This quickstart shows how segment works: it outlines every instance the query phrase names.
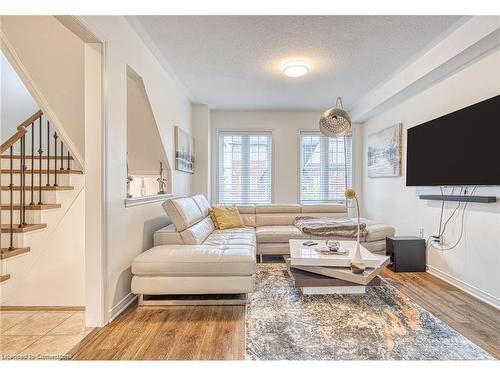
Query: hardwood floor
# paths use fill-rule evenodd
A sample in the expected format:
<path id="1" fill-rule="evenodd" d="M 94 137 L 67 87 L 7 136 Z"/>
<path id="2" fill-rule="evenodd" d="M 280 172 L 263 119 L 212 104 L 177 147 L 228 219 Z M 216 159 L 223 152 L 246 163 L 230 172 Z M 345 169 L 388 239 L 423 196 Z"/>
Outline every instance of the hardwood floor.
<path id="1" fill-rule="evenodd" d="M 140 307 L 132 306 L 117 319 L 102 329 L 81 349 L 75 354 L 74 359 L 83 360 L 97 359 L 106 360 L 158 359 L 169 360 L 244 360 L 245 342 L 245 312 L 243 306 Z M 494 308 L 474 298 L 445 282 L 427 273 L 395 273 L 385 269 L 381 275 L 411 299 L 498 359 L 500 359 L 500 313 Z"/>
<path id="2" fill-rule="evenodd" d="M 385 279 L 404 293 L 412 300 L 470 340 L 498 359 L 500 359 L 500 312 L 493 307 L 475 298 L 446 282 L 428 273 L 395 273 L 387 269 L 380 273 Z"/>
<path id="3" fill-rule="evenodd" d="M 84 347 L 76 353 L 73 359 L 82 360 L 96 359 L 101 360 L 111 360 L 115 359 L 130 360 L 243 360 L 245 348 L 244 322 L 245 306 L 211 306 L 161 307 L 138 307 L 134 305 L 118 318 L 107 326 L 101 329 L 91 341 Z"/>

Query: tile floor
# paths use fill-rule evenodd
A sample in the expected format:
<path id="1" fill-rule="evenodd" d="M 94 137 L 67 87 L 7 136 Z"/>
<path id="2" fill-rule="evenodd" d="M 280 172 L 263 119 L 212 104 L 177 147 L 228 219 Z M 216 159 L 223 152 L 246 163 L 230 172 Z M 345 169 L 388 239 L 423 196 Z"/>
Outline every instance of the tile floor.
<path id="1" fill-rule="evenodd" d="M 67 353 L 77 345 L 85 337 L 94 329 L 85 327 L 85 313 L 80 311 L 0 311 L 0 359 L 69 359 Z"/>

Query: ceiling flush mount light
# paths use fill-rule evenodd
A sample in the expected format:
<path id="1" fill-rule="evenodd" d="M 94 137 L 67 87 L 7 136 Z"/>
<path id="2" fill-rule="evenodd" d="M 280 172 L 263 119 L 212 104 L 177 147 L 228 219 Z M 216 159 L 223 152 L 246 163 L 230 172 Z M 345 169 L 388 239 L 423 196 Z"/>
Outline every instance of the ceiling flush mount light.
<path id="1" fill-rule="evenodd" d="M 293 78 L 302 76 L 308 73 L 310 69 L 309 64 L 306 62 L 302 60 L 292 60 L 294 61 L 289 61 L 284 64 L 282 68 L 282 70 L 283 74 L 289 77 Z"/>

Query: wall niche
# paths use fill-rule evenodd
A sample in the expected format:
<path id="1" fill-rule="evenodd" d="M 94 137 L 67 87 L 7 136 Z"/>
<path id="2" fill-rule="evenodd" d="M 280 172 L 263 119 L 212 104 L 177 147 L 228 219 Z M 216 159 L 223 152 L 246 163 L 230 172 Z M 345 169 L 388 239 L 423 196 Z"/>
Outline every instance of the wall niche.
<path id="1" fill-rule="evenodd" d="M 127 161 L 128 179 L 127 198 L 158 196 L 160 189 L 159 183 L 160 171 L 160 162 L 163 168 L 164 188 L 164 194 L 170 194 L 172 190 L 171 168 L 161 138 L 142 77 L 127 65 Z"/>

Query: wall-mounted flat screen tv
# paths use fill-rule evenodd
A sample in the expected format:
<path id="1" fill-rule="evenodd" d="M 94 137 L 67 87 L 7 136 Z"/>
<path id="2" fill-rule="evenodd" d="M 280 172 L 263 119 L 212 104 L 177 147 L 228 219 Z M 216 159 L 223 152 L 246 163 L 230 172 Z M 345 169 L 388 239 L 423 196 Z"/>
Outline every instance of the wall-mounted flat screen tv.
<path id="1" fill-rule="evenodd" d="M 408 129 L 407 138 L 406 186 L 413 186 L 482 185 L 500 185 L 500 95 L 462 109 Z"/>

